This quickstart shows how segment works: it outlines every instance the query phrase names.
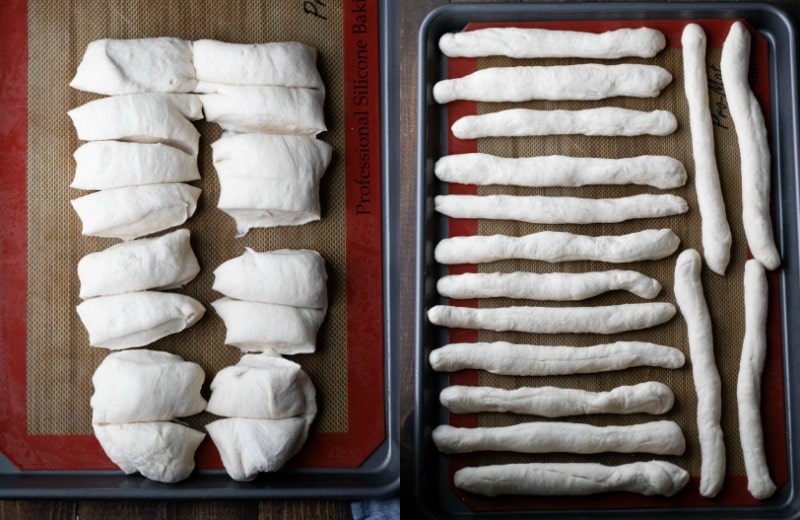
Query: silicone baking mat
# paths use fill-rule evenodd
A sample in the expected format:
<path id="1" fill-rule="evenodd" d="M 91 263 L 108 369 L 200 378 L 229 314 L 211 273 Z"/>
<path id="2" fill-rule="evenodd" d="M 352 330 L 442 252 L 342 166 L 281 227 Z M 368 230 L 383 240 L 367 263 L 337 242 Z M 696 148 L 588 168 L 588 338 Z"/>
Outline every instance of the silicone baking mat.
<path id="1" fill-rule="evenodd" d="M 290 357 L 304 367 L 316 385 L 319 411 L 306 445 L 289 465 L 307 468 L 353 468 L 359 466 L 384 439 L 383 325 L 378 14 L 375 6 L 365 4 L 351 10 L 339 3 L 280 1 L 78 1 L 16 0 L 7 10 L 18 29 L 7 34 L 0 49 L 5 63 L 18 63 L 3 80 L 3 105 L 13 117 L 2 118 L 3 133 L 9 140 L 2 192 L 7 223 L 2 234 L 2 279 L 0 377 L 6 390 L 0 401 L 0 450 L 20 469 L 76 470 L 114 468 L 91 433 L 91 375 L 108 351 L 89 347 L 87 335 L 73 308 L 79 303 L 76 264 L 83 255 L 107 247 L 116 241 L 80 236 L 80 223 L 68 201 L 85 193 L 68 188 L 75 168 L 71 155 L 80 144 L 65 112 L 98 96 L 67 87 L 88 43 L 94 39 L 172 36 L 193 40 L 207 38 L 233 42 L 301 41 L 319 49 L 317 65 L 326 84 L 325 114 L 328 131 L 318 136 L 334 147 L 333 159 L 321 183 L 322 221 L 304 226 L 254 230 L 237 239 L 232 219 L 215 208 L 220 190 L 212 164 L 210 144 L 221 135 L 218 126 L 202 121 L 196 124 L 202 135 L 199 162 L 202 180 L 194 184 L 203 189 L 197 212 L 184 226 L 192 231 L 192 245 L 202 267 L 201 274 L 180 291 L 201 301 L 208 311 L 196 326 L 147 346 L 176 353 L 201 365 L 206 371 L 205 397 L 215 372 L 237 361 L 241 352 L 224 344 L 224 325 L 209 303 L 222 295 L 210 291 L 215 266 L 249 248 L 261 251 L 283 248 L 317 249 L 327 260 L 330 305 L 313 354 Z M 199 468 L 221 468 L 217 451 L 207 438 L 198 452 Z M 198 429 L 215 417 L 205 413 L 186 420 Z"/>
<path id="2" fill-rule="evenodd" d="M 707 74 L 719 170 L 733 241 L 730 264 L 724 278 L 703 267 L 703 283 L 713 322 L 716 360 L 723 384 L 722 419 L 727 458 L 727 478 L 720 494 L 714 500 L 705 499 L 698 494 L 700 458 L 696 424 L 696 401 L 684 321 L 680 314 L 665 324 L 651 329 L 608 336 L 585 334 L 540 335 L 452 329 L 449 333 L 449 342 L 500 341 L 549 345 L 587 345 L 620 340 L 648 341 L 677 347 L 687 355 L 687 364 L 679 370 L 639 368 L 616 372 L 555 377 L 522 377 L 500 376 L 478 371 L 464 371 L 449 375 L 449 384 L 483 385 L 510 388 L 522 386 L 558 386 L 599 391 L 650 380 L 665 382 L 675 392 L 675 407 L 664 416 L 634 415 L 606 415 L 558 419 L 602 425 L 629 424 L 661 419 L 674 420 L 682 427 L 688 445 L 683 457 L 661 457 L 688 470 L 693 478 L 683 491 L 673 498 L 639 496 L 620 493 L 581 498 L 580 508 L 615 508 L 750 505 L 759 503 L 748 494 L 737 427 L 736 384 L 743 331 L 742 273 L 748 254 L 742 227 L 738 147 L 734 128 L 728 112 L 719 72 L 720 49 L 732 20 L 696 20 L 708 35 Z M 671 228 L 681 237 L 681 250 L 692 247 L 702 252 L 687 107 L 684 93 L 680 35 L 688 21 L 639 21 L 551 22 L 504 24 L 468 24 L 464 30 L 505 25 L 600 32 L 623 27 L 652 27 L 663 31 L 667 39 L 667 48 L 654 58 L 612 60 L 607 63 L 645 63 L 663 66 L 673 75 L 673 82 L 653 99 L 618 98 L 599 101 L 541 101 L 511 104 L 457 101 L 447 105 L 447 126 L 465 115 L 516 107 L 539 109 L 578 109 L 612 105 L 647 111 L 661 109 L 672 111 L 679 121 L 678 131 L 668 137 L 605 137 L 555 136 L 529 138 L 488 138 L 461 141 L 448 132 L 448 154 L 479 152 L 510 157 L 558 154 L 591 157 L 627 157 L 647 154 L 672 156 L 682 161 L 690 177 L 685 187 L 668 191 L 687 199 L 690 209 L 686 215 L 629 221 L 620 224 L 547 226 L 505 221 L 448 219 L 449 236 L 502 234 L 523 235 L 546 229 L 593 235 L 618 235 L 645 229 Z M 465 493 L 452 486 L 452 474 L 461 467 L 516 462 L 598 462 L 612 465 L 655 458 L 647 454 L 605 454 L 593 455 L 481 453 L 449 456 L 450 490 L 474 511 L 575 508 L 575 498 L 553 497 L 506 497 L 492 499 Z M 785 434 L 778 284 L 775 272 L 770 274 L 769 354 L 764 374 L 762 410 L 769 466 L 779 488 L 788 478 Z M 448 193 L 571 196 L 598 198 L 632 195 L 638 193 L 663 193 L 656 189 L 637 186 L 597 186 L 545 189 L 447 184 Z M 487 264 L 449 267 L 449 273 L 528 270 L 534 272 L 606 270 L 611 266 L 598 262 L 572 262 L 556 264 L 530 261 L 503 261 Z M 517 60 L 496 57 L 474 59 L 448 58 L 447 77 L 458 77 L 489 66 L 530 65 L 561 65 L 588 61 L 575 59 Z M 769 121 L 768 55 L 766 41 L 754 31 L 753 36 L 750 82 Z M 655 301 L 675 302 L 672 287 L 676 253 L 664 260 L 621 265 L 616 267 L 640 271 L 658 280 L 664 288 Z M 503 426 L 531 420 L 549 420 L 509 414 L 488 413 L 463 415 L 449 414 L 449 423 L 458 426 Z M 610 305 L 643 301 L 632 295 L 615 292 L 593 298 L 585 302 L 535 303 L 549 306 Z M 532 304 L 521 299 L 451 300 L 452 305 L 491 307 Z"/>

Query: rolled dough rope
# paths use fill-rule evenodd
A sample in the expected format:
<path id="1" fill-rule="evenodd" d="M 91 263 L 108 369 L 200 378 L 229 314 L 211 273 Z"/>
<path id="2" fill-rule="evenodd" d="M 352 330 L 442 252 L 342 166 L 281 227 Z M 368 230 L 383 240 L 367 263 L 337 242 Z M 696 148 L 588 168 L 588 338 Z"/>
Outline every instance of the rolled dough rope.
<path id="1" fill-rule="evenodd" d="M 670 229 L 655 230 L 651 229 L 625 235 L 597 237 L 560 232 L 543 231 L 520 237 L 502 235 L 453 237 L 441 240 L 436 247 L 434 253 L 436 261 L 442 264 L 483 263 L 506 259 L 519 259 L 540 260 L 554 263 L 567 261 L 588 260 L 615 263 L 624 263 L 665 258 L 676 251 L 680 243 L 680 238 Z"/>
<path id="2" fill-rule="evenodd" d="M 512 390 L 482 386 L 448 386 L 440 394 L 440 403 L 453 413 L 505 412 L 543 416 L 549 418 L 591 414 L 628 414 L 637 413 L 662 414 L 670 410 L 674 402 L 674 396 L 670 388 L 659 382 L 650 381 L 632 386 L 620 386 L 606 392 L 592 392 L 583 390 L 553 387 L 522 387 Z"/>
<path id="3" fill-rule="evenodd" d="M 536 110 L 519 108 L 503 110 L 491 113 L 461 117 L 453 124 L 451 129 L 455 137 L 462 139 L 472 139 L 486 137 L 567 135 L 606 136 L 628 136 L 649 135 L 664 136 L 673 133 L 677 128 L 677 120 L 671 112 L 660 110 L 646 112 L 616 107 L 603 107 L 581 110 Z"/>
<path id="4" fill-rule="evenodd" d="M 587 424 L 563 422 L 532 422 L 502 427 L 457 428 L 449 425 L 439 425 L 432 431 L 432 438 L 438 450 L 445 454 L 481 451 L 502 451 L 524 453 L 565 453 L 588 454 L 609 452 L 628 453 L 649 453 L 665 455 L 682 455 L 685 450 L 685 439 L 679 426 L 674 421 L 655 421 L 623 426 L 595 426 Z"/>
<path id="5" fill-rule="evenodd" d="M 729 261 L 732 238 L 720 185 L 719 174 L 715 155 L 714 134 L 709 106 L 705 57 L 706 51 L 706 36 L 702 28 L 696 24 L 690 24 L 685 27 L 682 36 L 685 84 L 685 93 L 689 108 L 690 124 L 693 156 L 695 168 L 695 184 L 699 208 L 702 219 L 702 232 L 703 254 L 709 269 L 724 276 Z"/>
<path id="6" fill-rule="evenodd" d="M 766 127 L 759 103 L 749 88 L 748 77 L 750 46 L 750 34 L 741 22 L 734 22 L 723 45 L 720 68 L 731 117 L 735 125 L 740 152 L 742 187 L 742 212 L 744 229 L 748 245 L 753 257 L 760 261 L 765 268 L 773 270 L 780 266 L 781 259 L 775 244 L 770 213 L 771 176 L 769 146 L 766 133 Z"/>
<path id="7" fill-rule="evenodd" d="M 476 308 L 439 305 L 428 310 L 428 317 L 432 324 L 454 328 L 480 329 L 498 331 L 514 331 L 534 333 L 580 333 L 613 334 L 626 331 L 649 328 L 669 321 L 677 311 L 672 304 L 664 302 L 647 302 L 649 303 L 586 307 L 543 307 L 521 306 L 494 308 Z"/>
<path id="8" fill-rule="evenodd" d="M 510 464 L 462 468 L 455 472 L 454 481 L 456 487 L 475 494 L 490 496 L 505 495 L 533 495 L 537 496 L 556 495 L 578 496 L 617 491 L 636 493 L 648 496 L 659 495 L 670 497 L 676 494 L 688 483 L 690 473 L 679 467 L 666 461 L 655 460 L 647 462 L 637 462 L 616 466 L 610 466 L 594 463 L 544 463 Z"/>
<path id="9" fill-rule="evenodd" d="M 495 67 L 482 69 L 463 77 L 439 81 L 433 86 L 433 97 L 439 103 L 447 103 L 460 99 L 487 102 L 519 102 L 531 100 L 597 100 L 621 96 L 645 98 L 658 96 L 663 88 L 672 81 L 672 75 L 666 70 L 659 66 L 631 64 L 609 65 L 591 63 L 565 66 L 533 66 Z"/>
<path id="10" fill-rule="evenodd" d="M 777 489 L 770 476 L 765 454 L 760 408 L 761 402 L 761 378 L 766 356 L 767 345 L 766 330 L 767 326 L 768 288 L 764 267 L 756 260 L 750 260 L 745 264 L 744 285 L 745 317 L 745 331 L 737 385 L 737 396 L 740 438 L 748 481 L 748 489 L 754 498 L 761 500 L 769 498 Z"/>
<path id="11" fill-rule="evenodd" d="M 654 56 L 666 46 L 665 37 L 660 31 L 648 28 L 622 29 L 598 33 L 511 27 L 507 28 L 490 28 L 454 33 L 446 33 L 439 39 L 439 47 L 443 54 L 450 57 L 506 56 L 517 58 L 571 57 L 612 59 L 624 57 L 638 57 L 649 58 Z"/>
<path id="12" fill-rule="evenodd" d="M 654 218 L 680 214 L 688 212 L 688 205 L 684 199 L 678 196 L 669 194 L 654 195 L 650 194 L 640 194 L 634 196 L 600 199 L 573 197 L 495 195 L 440 195 L 435 197 L 435 210 L 443 214 L 455 218 L 477 218 L 510 220 L 546 224 L 566 224 L 615 223 L 633 219 Z"/>
<path id="13" fill-rule="evenodd" d="M 674 292 L 677 303 L 686 321 L 693 377 L 697 395 L 697 420 L 701 453 L 701 465 L 700 492 L 703 497 L 715 497 L 719 491 L 724 480 L 726 462 L 723 435 L 720 425 L 721 407 L 721 384 L 719 374 L 715 364 L 711 321 L 700 277 L 702 262 L 698 251 L 689 249 L 680 254 L 676 262 Z"/>
<path id="14" fill-rule="evenodd" d="M 584 347 L 527 345 L 504 342 L 492 343 L 459 343 L 446 345 L 432 351 L 429 356 L 430 365 L 435 371 L 452 372 L 465 369 L 481 369 L 495 374 L 532 376 L 561 375 L 614 371 L 637 366 L 649 366 L 673 369 L 683 367 L 685 360 L 683 353 L 676 348 L 643 342 L 619 342 Z"/>
<path id="15" fill-rule="evenodd" d="M 435 174 L 438 179 L 447 182 L 482 185 L 510 185 L 534 187 L 579 187 L 589 185 L 624 185 L 628 184 L 652 186 L 661 189 L 670 189 L 683 186 L 688 178 L 683 163 L 671 157 L 649 155 L 617 159 L 581 157 L 571 157 L 558 155 L 516 158 L 508 158 L 479 153 L 468 153 L 444 156 L 435 163 Z"/>
<path id="16" fill-rule="evenodd" d="M 578 273 L 546 273 L 542 274 L 525 272 L 503 273 L 468 273 L 446 276 L 438 280 L 437 289 L 440 295 L 450 298 L 460 299 L 504 297 L 510 298 L 555 301 L 574 301 L 586 299 L 612 290 L 626 290 L 642 298 L 652 299 L 657 296 L 661 289 L 661 284 L 656 280 L 635 271 L 619 270 Z"/>

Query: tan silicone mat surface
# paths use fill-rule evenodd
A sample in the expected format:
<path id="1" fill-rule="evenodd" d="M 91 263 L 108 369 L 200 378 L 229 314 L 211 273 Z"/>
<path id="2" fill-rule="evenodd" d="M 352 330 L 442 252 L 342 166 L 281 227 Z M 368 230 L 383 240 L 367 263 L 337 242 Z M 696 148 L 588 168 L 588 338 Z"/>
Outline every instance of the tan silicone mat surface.
<path id="1" fill-rule="evenodd" d="M 480 220 L 478 233 L 522 235 L 546 229 L 593 235 L 617 235 L 648 229 L 672 228 L 681 238 L 681 249 L 694 248 L 702 253 L 701 222 L 696 198 L 687 105 L 684 92 L 681 49 L 667 49 L 651 60 L 625 59 L 630 63 L 648 63 L 662 66 L 672 73 L 674 80 L 658 97 L 651 99 L 618 98 L 591 102 L 532 102 L 513 105 L 537 109 L 578 109 L 612 105 L 641 110 L 669 110 L 675 114 L 679 123 L 678 131 L 667 137 L 601 137 L 555 136 L 528 138 L 486 138 L 478 140 L 478 151 L 504 156 L 566 155 L 615 158 L 650 154 L 672 156 L 682 161 L 690 176 L 685 187 L 667 191 L 687 199 L 690 209 L 687 214 L 673 217 L 637 220 L 616 224 L 547 226 L 515 222 Z M 638 368 L 610 373 L 535 378 L 499 376 L 480 371 L 479 384 L 510 388 L 521 386 L 558 386 L 600 391 L 650 380 L 664 382 L 674 391 L 675 407 L 663 416 L 637 415 L 609 415 L 556 419 L 597 424 L 628 424 L 665 419 L 676 421 L 684 431 L 687 443 L 686 455 L 666 458 L 685 468 L 693 475 L 699 475 L 700 457 L 696 423 L 696 400 L 684 321 L 679 314 L 668 323 L 648 330 L 607 336 L 586 334 L 558 335 L 480 332 L 479 341 L 506 341 L 547 345 L 588 345 L 623 340 L 640 340 L 673 346 L 686 353 L 687 363 L 682 369 Z M 729 474 L 744 474 L 743 463 L 738 438 L 735 388 L 743 330 L 742 276 L 746 257 L 746 245 L 742 230 L 738 148 L 732 123 L 724 111 L 715 130 L 717 157 L 729 222 L 733 235 L 731 262 L 724 278 L 713 273 L 704 265 L 702 278 L 714 328 L 716 362 L 723 382 L 722 407 Z M 557 264 L 529 261 L 506 261 L 480 265 L 480 271 L 503 271 L 526 270 L 535 272 L 604 270 L 613 268 L 637 270 L 655 278 L 662 284 L 663 290 L 654 301 L 667 301 L 674 304 L 673 277 L 676 254 L 663 260 L 616 265 L 593 262 L 573 262 Z M 658 189 L 638 186 L 600 186 L 537 189 L 493 186 L 477 188 L 479 194 L 501 193 L 525 195 L 575 196 L 596 198 L 626 196 L 641 193 L 663 193 Z M 624 292 L 613 292 L 582 302 L 537 302 L 496 299 L 479 300 L 479 306 L 536 305 L 557 306 L 622 304 L 648 301 Z M 504 454 L 481 455 L 481 464 L 532 461 L 586 461 L 585 457 L 555 454 L 535 455 Z M 713 89 L 720 58 L 720 49 L 710 49 L 707 58 L 709 77 L 711 81 L 710 103 L 713 109 L 722 96 Z M 480 426 L 501 426 L 532 419 L 511 414 L 480 414 Z M 653 455 L 601 454 L 591 456 L 593 461 L 610 464 L 652 459 Z M 477 68 L 511 64 L 501 58 L 478 59 Z M 478 113 L 507 108 L 513 104 L 479 104 Z M 548 64 L 578 63 L 582 60 L 546 60 Z M 514 64 L 525 64 L 523 59 Z"/>
<path id="2" fill-rule="evenodd" d="M 91 434 L 91 376 L 107 350 L 88 347 L 88 337 L 74 309 L 79 302 L 76 264 L 83 255 L 112 245 L 116 240 L 81 237 L 79 220 L 68 202 L 84 193 L 69 187 L 74 171 L 73 151 L 80 145 L 66 112 L 98 96 L 67 87 L 88 43 L 94 39 L 172 36 L 193 40 L 207 38 L 233 42 L 300 41 L 318 48 L 318 66 L 326 85 L 326 121 L 329 131 L 319 137 L 334 146 L 334 157 L 321 183 L 322 221 L 304 226 L 253 230 L 243 238 L 235 238 L 234 220 L 215 208 L 220 190 L 212 164 L 210 144 L 221 135 L 218 126 L 202 121 L 196 124 L 202 135 L 199 162 L 202 180 L 194 183 L 203 190 L 196 214 L 184 226 L 192 231 L 192 245 L 202 267 L 200 275 L 181 291 L 199 300 L 207 308 L 205 317 L 192 328 L 154 343 L 147 348 L 167 350 L 202 365 L 207 374 L 204 396 L 209 397 L 208 384 L 218 370 L 237 361 L 240 355 L 238 349 L 224 345 L 224 325 L 209 303 L 222 296 L 211 291 L 214 268 L 224 261 L 243 253 L 246 246 L 260 251 L 281 248 L 306 248 L 318 250 L 327 260 L 330 307 L 317 341 L 317 353 L 291 357 L 304 366 L 316 385 L 319 413 L 313 427 L 320 432 L 346 432 L 348 423 L 347 393 L 344 225 L 343 96 L 342 4 L 331 2 L 324 11 L 331 23 L 309 24 L 301 2 L 270 0 L 149 1 L 145 0 L 69 1 L 29 0 L 28 141 L 28 249 L 27 426 L 29 434 Z M 203 414 L 187 419 L 194 427 L 201 427 L 213 417 Z"/>

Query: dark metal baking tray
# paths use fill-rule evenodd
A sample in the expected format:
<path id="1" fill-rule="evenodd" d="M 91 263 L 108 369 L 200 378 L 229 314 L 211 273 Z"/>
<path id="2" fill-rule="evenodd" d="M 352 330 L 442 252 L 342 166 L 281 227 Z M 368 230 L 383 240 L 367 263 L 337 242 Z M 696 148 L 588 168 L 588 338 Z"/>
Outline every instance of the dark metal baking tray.
<path id="1" fill-rule="evenodd" d="M 417 197 L 416 313 L 415 334 L 414 491 L 415 505 L 422 515 L 432 518 L 454 518 L 581 517 L 626 518 L 659 515 L 699 518 L 787 518 L 800 516 L 800 465 L 795 454 L 800 450 L 800 387 L 791 381 L 800 371 L 800 336 L 791 329 L 800 319 L 800 251 L 798 247 L 800 230 L 800 187 L 796 37 L 792 21 L 783 11 L 766 4 L 744 3 L 669 3 L 536 4 L 464 4 L 443 6 L 429 13 L 421 27 L 419 38 Z M 446 59 L 438 50 L 437 42 L 442 33 L 461 30 L 469 22 L 585 21 L 604 20 L 721 19 L 745 19 L 769 41 L 772 150 L 775 176 L 773 187 L 777 232 L 785 264 L 779 274 L 781 297 L 782 345 L 785 385 L 787 454 L 789 461 L 789 483 L 760 507 L 717 507 L 656 509 L 550 510 L 473 513 L 449 490 L 448 459 L 438 452 L 431 441 L 431 428 L 447 421 L 447 415 L 438 404 L 438 393 L 447 383 L 448 376 L 432 371 L 427 361 L 428 354 L 443 337 L 426 320 L 426 310 L 437 302 L 434 285 L 438 267 L 433 260 L 435 241 L 443 232 L 443 219 L 435 218 L 432 200 L 440 190 L 432 171 L 435 160 L 447 153 L 447 126 L 444 112 L 432 100 L 431 87 L 435 81 L 446 77 Z"/>

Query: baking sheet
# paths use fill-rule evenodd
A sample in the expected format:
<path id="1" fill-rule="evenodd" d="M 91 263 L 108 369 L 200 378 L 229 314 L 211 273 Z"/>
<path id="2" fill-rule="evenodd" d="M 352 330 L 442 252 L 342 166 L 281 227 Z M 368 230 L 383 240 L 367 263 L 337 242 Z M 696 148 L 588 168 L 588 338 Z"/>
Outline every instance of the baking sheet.
<path id="1" fill-rule="evenodd" d="M 3 349 L 0 372 L 8 392 L 0 403 L 0 448 L 7 457 L 0 464 L 0 493 L 12 496 L 197 496 L 200 489 L 215 497 L 274 496 L 367 496 L 388 494 L 398 486 L 396 433 L 390 396 L 394 381 L 392 337 L 384 312 L 391 312 L 388 235 L 396 224 L 391 217 L 392 203 L 383 204 L 385 173 L 382 162 L 380 41 L 378 5 L 367 5 L 361 12 L 314 2 L 171 2 L 125 1 L 102 3 L 75 1 L 59 4 L 38 0 L 16 1 L 7 7 L 14 29 L 5 34 L 0 51 L 4 74 L 15 82 L 2 84 L 3 105 L 24 120 L 4 130 L 17 147 L 6 148 L 11 169 L 3 194 L 12 222 L 3 238 L 2 262 L 6 269 L 0 287 L 7 299 L 0 310 Z M 90 348 L 73 308 L 78 301 L 75 265 L 81 256 L 114 242 L 79 236 L 79 224 L 67 201 L 83 193 L 67 188 L 75 168 L 70 156 L 78 144 L 65 111 L 95 97 L 66 87 L 88 41 L 102 37 L 127 38 L 164 35 L 193 39 L 212 38 L 234 42 L 296 40 L 318 47 L 318 66 L 327 85 L 326 116 L 329 131 L 319 137 L 334 145 L 334 158 L 324 178 L 321 192 L 323 220 L 307 226 L 254 231 L 237 240 L 231 219 L 215 209 L 218 187 L 208 145 L 220 135 L 217 125 L 199 121 L 203 194 L 196 215 L 186 223 L 203 272 L 184 289 L 207 307 L 206 317 L 193 328 L 152 345 L 200 363 L 207 372 L 205 395 L 215 371 L 238 360 L 239 350 L 223 345 L 224 326 L 208 304 L 219 296 L 210 290 L 213 267 L 251 247 L 260 251 L 290 246 L 320 249 L 328 264 L 331 305 L 314 354 L 293 357 L 308 372 L 317 387 L 320 412 L 305 447 L 279 475 L 260 477 L 255 483 L 239 485 L 225 477 L 214 445 L 207 439 L 198 451 L 198 475 L 177 486 L 156 485 L 138 477 L 121 477 L 107 459 L 91 433 L 89 399 L 91 374 L 107 351 Z M 65 472 L 58 485 L 34 478 L 43 472 Z M 198 429 L 214 417 L 204 414 L 188 419 Z M 369 188 L 366 212 L 363 188 Z"/>
<path id="2" fill-rule="evenodd" d="M 669 18 L 720 18 L 718 6 L 713 15 L 701 7 L 678 14 L 663 6 L 623 17 L 617 9 L 614 22 L 598 20 L 608 17 L 588 6 L 577 6 L 581 16 L 566 15 L 566 6 L 456 6 L 435 11 L 429 16 L 420 39 L 421 100 L 420 113 L 420 215 L 425 214 L 419 246 L 429 256 L 438 236 L 501 233 L 520 235 L 548 228 L 590 234 L 619 234 L 647 228 L 671 227 L 682 237 L 682 247 L 699 247 L 699 222 L 696 209 L 686 111 L 681 78 L 680 32 L 685 22 L 668 22 Z M 600 31 L 627 25 L 656 27 L 667 33 L 669 48 L 649 62 L 666 66 L 676 79 L 654 100 L 608 100 L 601 102 L 534 102 L 523 105 L 532 108 L 577 108 L 609 104 L 649 110 L 663 108 L 674 110 L 679 119 L 679 131 L 668 138 L 577 138 L 573 137 L 459 140 L 448 134 L 449 125 L 461 115 L 506 107 L 460 101 L 438 108 L 430 98 L 430 87 L 439 78 L 460 76 L 478 67 L 509 64 L 502 58 L 443 59 L 435 46 L 441 33 L 461 29 L 467 22 L 517 25 L 531 19 L 530 26 Z M 478 151 L 508 156 L 546 155 L 552 153 L 608 157 L 637 155 L 647 153 L 671 155 L 683 160 L 691 176 L 687 187 L 670 192 L 686 197 L 694 211 L 685 216 L 600 226 L 539 226 L 499 221 L 456 220 L 432 217 L 432 196 L 439 192 L 536 194 L 588 196 L 618 196 L 654 190 L 625 187 L 540 190 L 449 185 L 445 187 L 432 178 L 432 162 L 442 154 Z M 440 301 L 431 293 L 433 281 L 446 270 L 427 261 L 419 264 L 430 292 L 420 293 L 418 363 L 419 410 L 417 415 L 418 457 L 434 456 L 440 461 L 435 483 L 418 488 L 420 501 L 429 511 L 441 507 L 449 513 L 536 510 L 575 510 L 576 499 L 509 497 L 489 499 L 461 492 L 451 485 L 453 471 L 462 466 L 505 462 L 589 460 L 585 457 L 550 455 L 471 454 L 446 457 L 437 454 L 429 439 L 430 428 L 445 422 L 459 426 L 498 426 L 531 419 L 507 414 L 449 415 L 436 405 L 438 390 L 448 384 L 480 384 L 507 387 L 548 384 L 597 390 L 653 379 L 667 383 L 676 393 L 676 408 L 663 418 L 677 420 L 687 437 L 687 455 L 666 458 L 699 475 L 699 453 L 694 422 L 694 392 L 689 364 L 678 372 L 643 368 L 615 373 L 554 378 L 515 378 L 468 371 L 447 375 L 433 374 L 425 365 L 429 350 L 446 342 L 505 340 L 545 344 L 587 344 L 603 342 L 610 337 L 583 335 L 557 336 L 451 330 L 449 334 L 424 324 L 424 309 Z M 733 261 L 725 278 L 704 272 L 704 284 L 710 301 L 717 342 L 717 362 L 724 380 L 723 404 L 729 477 L 721 495 L 716 500 L 704 500 L 696 493 L 696 477 L 681 494 L 671 499 L 643 498 L 621 493 L 579 499 L 579 509 L 702 507 L 712 513 L 722 507 L 758 505 L 746 492 L 738 439 L 735 406 L 735 382 L 741 338 L 741 274 L 746 253 L 741 230 L 734 237 Z M 785 269 L 772 277 L 771 358 L 765 372 L 764 398 L 771 469 L 776 482 L 787 482 L 787 463 L 784 449 L 783 396 L 781 350 L 787 346 L 780 338 L 780 282 L 796 272 L 792 251 L 784 250 Z M 724 120 L 716 134 L 718 153 L 731 226 L 740 230 L 738 178 L 725 184 L 726 172 L 738 175 L 735 133 L 723 131 Z M 613 340 L 640 339 L 673 345 L 688 353 L 683 322 L 679 317 L 651 331 L 612 336 Z M 520 268 L 536 271 L 608 269 L 607 265 L 582 262 L 556 265 L 516 261 L 480 266 L 481 270 L 512 270 Z M 675 255 L 664 261 L 643 263 L 631 266 L 656 277 L 666 288 L 658 300 L 674 301 L 671 291 Z M 735 14 L 753 23 L 773 42 L 769 49 L 775 64 L 774 32 L 783 28 L 779 17 L 763 22 L 768 10 Z M 709 34 L 709 64 L 718 63 L 720 45 L 730 21 L 709 20 L 700 22 Z M 766 59 L 754 60 L 751 81 L 763 104 L 769 106 L 766 78 L 775 79 L 774 68 L 768 70 Z M 777 193 L 797 175 L 791 156 L 776 156 Z M 662 418 L 647 416 L 568 418 L 598 424 L 622 424 Z M 605 453 L 590 460 L 614 464 L 652 458 Z M 773 120 L 773 140 L 776 145 L 797 130 Z M 589 305 L 634 302 L 635 298 L 612 294 L 590 300 Z M 481 300 L 451 303 L 457 305 L 499 306 L 531 302 Z M 778 196 L 778 227 L 786 236 L 786 207 Z M 787 501 L 788 485 L 766 507 Z M 767 49 L 754 40 L 754 56 L 766 56 Z M 449 272 L 475 271 L 475 266 L 453 266 Z M 436 484 L 441 500 L 426 490 Z M 773 108 L 788 101 L 773 98 Z M 556 64 L 556 60 L 529 60 L 533 62 Z M 773 83 L 772 98 L 779 96 Z M 712 104 L 718 94 L 711 89 Z M 417 471 L 421 481 L 430 480 Z M 787 210 L 796 216 L 796 207 Z"/>

